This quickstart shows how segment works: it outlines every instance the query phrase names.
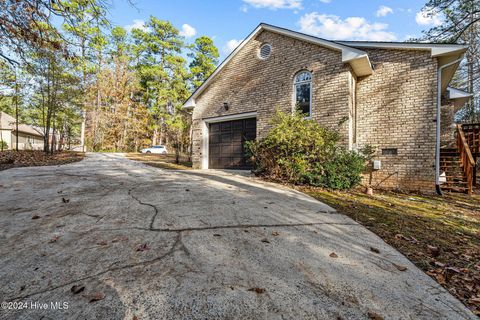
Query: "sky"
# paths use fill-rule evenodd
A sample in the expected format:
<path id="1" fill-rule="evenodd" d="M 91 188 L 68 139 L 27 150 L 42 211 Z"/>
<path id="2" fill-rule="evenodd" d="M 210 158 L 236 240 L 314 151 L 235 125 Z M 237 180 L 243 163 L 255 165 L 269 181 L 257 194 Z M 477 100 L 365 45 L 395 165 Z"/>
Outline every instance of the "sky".
<path id="1" fill-rule="evenodd" d="M 187 41 L 193 42 L 196 37 L 203 35 L 212 37 L 221 54 L 221 59 L 225 58 L 258 24 L 262 22 L 332 40 L 404 41 L 408 39 L 422 36 L 422 30 L 442 24 L 442 17 L 437 15 L 428 16 L 423 8 L 426 0 L 323 0 L 184 0 L 180 1 L 170 0 L 135 0 L 133 7 L 127 0 L 114 0 L 109 12 L 112 24 L 124 27 L 128 30 L 134 27 L 141 28 L 151 15 L 163 20 L 169 20 L 178 28 Z"/>

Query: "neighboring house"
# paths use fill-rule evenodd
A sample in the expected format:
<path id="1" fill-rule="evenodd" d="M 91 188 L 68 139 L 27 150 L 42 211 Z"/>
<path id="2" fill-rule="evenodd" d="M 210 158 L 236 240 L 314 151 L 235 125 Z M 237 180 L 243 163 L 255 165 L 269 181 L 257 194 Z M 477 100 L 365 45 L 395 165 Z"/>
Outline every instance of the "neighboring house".
<path id="1" fill-rule="evenodd" d="M 246 140 L 261 138 L 268 131 L 271 118 L 277 108 L 285 112 L 292 112 L 298 108 L 321 125 L 339 130 L 344 146 L 350 149 L 358 149 L 366 145 L 373 145 L 377 151 L 375 159 L 380 161 L 382 167 L 373 174 L 373 185 L 378 187 L 423 190 L 433 190 L 440 185 L 440 157 L 436 152 L 436 145 L 442 135 L 444 146 L 453 143 L 452 125 L 454 111 L 460 107 L 470 98 L 469 94 L 448 86 L 467 48 L 461 45 L 414 43 L 330 41 L 269 25 L 260 24 L 227 58 L 184 104 L 184 108 L 193 109 L 193 164 L 195 168 L 247 168 L 243 146 Z M 443 97 L 444 105 L 442 115 L 437 114 L 437 99 Z M 436 126 L 441 117 L 446 122 L 441 133 L 437 133 Z"/>
<path id="2" fill-rule="evenodd" d="M 44 142 L 44 137 L 43 133 L 32 126 L 24 124 L 18 124 L 18 150 L 43 150 Z M 4 141 L 7 145 L 7 149 L 11 150 L 16 148 L 16 122 L 15 118 L 3 112 L 0 112 L 0 140 Z"/>

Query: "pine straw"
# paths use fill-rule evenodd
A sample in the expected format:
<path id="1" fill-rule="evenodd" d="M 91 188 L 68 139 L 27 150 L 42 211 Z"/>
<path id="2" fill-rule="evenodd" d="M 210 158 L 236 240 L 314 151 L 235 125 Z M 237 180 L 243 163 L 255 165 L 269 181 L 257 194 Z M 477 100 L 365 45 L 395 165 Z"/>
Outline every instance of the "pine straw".
<path id="1" fill-rule="evenodd" d="M 164 169 L 177 170 L 187 170 L 192 169 L 192 163 L 188 161 L 188 157 L 182 155 L 180 158 L 179 164 L 175 164 L 175 155 L 171 154 L 166 155 L 158 154 L 145 154 L 133 153 L 129 153 L 125 156 L 129 159 L 142 162 L 143 163 L 151 166 L 160 168 Z"/>
<path id="2" fill-rule="evenodd" d="M 448 194 L 443 197 L 433 195 L 380 191 L 376 191 L 375 196 L 367 196 L 359 189 L 347 192 L 331 191 L 318 188 L 297 187 L 302 191 L 331 206 L 362 224 L 397 249 L 460 300 L 476 314 L 480 316 L 480 195 L 469 196 L 461 194 Z"/>
<path id="3" fill-rule="evenodd" d="M 36 151 L 22 150 L 16 151 L 9 150 L 0 152 L 0 170 L 5 170 L 11 168 L 18 167 L 41 166 L 60 165 L 74 162 L 82 160 L 84 157 L 84 153 L 79 152 L 67 151 L 57 152 L 52 155 L 46 154 L 42 151 Z"/>

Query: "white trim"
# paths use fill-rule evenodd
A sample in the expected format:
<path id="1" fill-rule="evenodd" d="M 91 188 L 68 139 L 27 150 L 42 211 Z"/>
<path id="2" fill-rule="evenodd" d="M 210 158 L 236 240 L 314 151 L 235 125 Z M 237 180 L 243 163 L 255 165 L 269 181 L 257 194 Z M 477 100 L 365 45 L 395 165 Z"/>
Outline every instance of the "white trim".
<path id="1" fill-rule="evenodd" d="M 474 95 L 465 91 L 461 90 L 451 87 L 447 87 L 448 97 L 449 99 L 453 101 L 455 109 L 457 110 L 463 107 L 470 99 L 470 98 Z"/>
<path id="2" fill-rule="evenodd" d="M 202 120 L 207 123 L 213 123 L 227 121 L 234 120 L 238 120 L 250 118 L 256 118 L 258 114 L 257 112 L 245 112 L 247 113 L 242 113 L 229 115 L 214 117 L 207 118 L 203 118 Z"/>
<path id="3" fill-rule="evenodd" d="M 292 114 L 296 112 L 297 112 L 296 104 L 297 102 L 297 97 L 296 92 L 297 94 L 296 86 L 298 85 L 307 84 L 307 82 L 310 86 L 310 92 L 309 111 L 309 115 L 303 118 L 307 119 L 311 119 L 313 115 L 313 103 L 312 99 L 313 95 L 313 74 L 311 71 L 303 69 L 294 74 L 293 89 L 293 99 L 292 110 Z M 302 72 L 306 72 L 310 74 L 310 80 L 302 81 L 297 82 L 296 79 L 299 74 L 304 73 Z"/>
<path id="4" fill-rule="evenodd" d="M 202 141 L 201 150 L 202 154 L 201 165 L 201 169 L 209 169 L 209 124 L 214 123 L 222 122 L 226 121 L 237 120 L 252 118 L 257 118 L 257 112 L 249 112 L 245 113 L 235 114 L 230 115 L 215 117 L 208 118 L 204 118 L 201 120 L 202 132 Z"/>
<path id="5" fill-rule="evenodd" d="M 269 43 L 263 43 L 259 48 L 257 54 L 258 59 L 263 60 L 267 60 L 271 56 L 273 48 L 271 44 Z M 262 48 L 265 47 L 269 47 L 269 53 L 266 57 L 262 57 L 261 54 Z"/>
<path id="6" fill-rule="evenodd" d="M 366 48 L 389 49 L 401 49 L 418 50 L 422 50 L 431 51 L 432 57 L 436 57 L 441 56 L 455 54 L 462 54 L 467 50 L 468 46 L 462 45 L 453 44 L 417 43 L 406 43 L 384 42 L 373 42 L 351 41 L 336 41 L 336 43 L 359 48 Z"/>
<path id="7" fill-rule="evenodd" d="M 262 23 L 239 44 L 236 48 L 216 69 L 204 82 L 189 98 L 182 107 L 188 109 L 195 107 L 195 99 L 204 91 L 217 75 L 225 66 L 250 40 L 256 36 L 263 30 L 265 30 L 283 35 L 332 49 L 342 53 L 342 62 L 349 63 L 358 76 L 363 76 L 372 74 L 373 70 L 367 54 L 363 51 L 334 42 L 282 28 Z"/>
<path id="8" fill-rule="evenodd" d="M 449 93 L 449 99 L 453 100 L 454 99 L 470 98 L 470 97 L 474 95 L 472 94 L 462 90 L 451 87 L 447 87 L 447 89 Z"/>
<path id="9" fill-rule="evenodd" d="M 357 77 L 371 75 L 373 71 L 368 54 L 358 48 L 400 49 L 417 50 L 431 50 L 431 56 L 439 58 L 439 66 L 449 63 L 450 58 L 454 60 L 464 54 L 468 47 L 464 45 L 446 44 L 410 43 L 380 42 L 342 41 L 330 41 L 301 33 L 286 29 L 262 23 L 240 43 L 237 47 L 196 90 L 183 105 L 182 108 L 189 109 L 194 108 L 196 104 L 195 99 L 204 91 L 217 75 L 228 63 L 248 42 L 259 34 L 263 30 L 265 30 L 332 49 L 342 53 L 342 63 L 349 63 Z M 451 79 L 450 75 L 444 77 L 444 82 Z M 451 69 L 455 72 L 457 66 L 452 66 Z"/>
<path id="10" fill-rule="evenodd" d="M 209 165 L 209 126 L 207 122 L 203 121 L 201 122 L 202 130 L 202 143 L 201 148 L 202 156 L 201 165 L 201 169 L 208 169 Z"/>

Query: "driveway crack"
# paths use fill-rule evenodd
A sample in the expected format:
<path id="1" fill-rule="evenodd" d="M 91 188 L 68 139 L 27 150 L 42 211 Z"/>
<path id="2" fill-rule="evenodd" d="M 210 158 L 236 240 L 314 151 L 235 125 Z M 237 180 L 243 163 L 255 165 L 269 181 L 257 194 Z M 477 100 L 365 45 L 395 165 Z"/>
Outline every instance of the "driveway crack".
<path id="1" fill-rule="evenodd" d="M 158 208 L 154 205 L 150 203 L 147 203 L 142 201 L 132 193 L 133 189 L 134 188 L 132 188 L 128 190 L 128 195 L 132 197 L 135 200 L 141 205 L 148 206 L 154 209 L 154 213 L 151 218 L 151 220 L 149 226 L 149 230 L 154 230 L 153 225 L 154 227 L 155 220 L 159 212 Z"/>

